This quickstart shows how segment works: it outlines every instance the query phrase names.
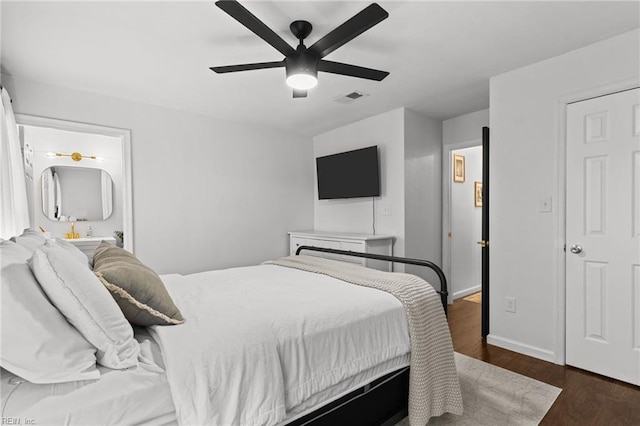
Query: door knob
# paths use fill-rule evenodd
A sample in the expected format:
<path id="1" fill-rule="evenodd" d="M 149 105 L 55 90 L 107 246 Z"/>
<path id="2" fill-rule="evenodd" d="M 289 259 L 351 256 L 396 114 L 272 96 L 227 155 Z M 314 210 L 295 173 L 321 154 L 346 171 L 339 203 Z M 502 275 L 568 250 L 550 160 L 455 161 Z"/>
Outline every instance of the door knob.
<path id="1" fill-rule="evenodd" d="M 582 247 L 579 245 L 575 244 L 570 247 L 570 251 L 575 254 L 578 254 L 582 252 Z"/>
<path id="2" fill-rule="evenodd" d="M 481 241 L 477 241 L 477 245 L 478 243 L 481 247 L 485 248 L 489 246 L 489 241 L 483 240 L 479 240 Z"/>

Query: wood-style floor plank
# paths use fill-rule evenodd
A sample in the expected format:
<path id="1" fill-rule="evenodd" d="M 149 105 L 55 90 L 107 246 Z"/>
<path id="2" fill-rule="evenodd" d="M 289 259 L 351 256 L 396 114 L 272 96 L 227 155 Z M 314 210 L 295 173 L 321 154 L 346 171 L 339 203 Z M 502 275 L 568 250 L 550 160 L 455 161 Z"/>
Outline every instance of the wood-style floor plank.
<path id="1" fill-rule="evenodd" d="M 640 426 L 640 387 L 629 384 L 571 367 L 558 365 L 490 345 L 481 336 L 481 315 L 480 304 L 458 298 L 449 308 L 449 322 L 455 351 L 563 389 L 560 395 L 542 421 L 540 425 L 613 426 Z"/>

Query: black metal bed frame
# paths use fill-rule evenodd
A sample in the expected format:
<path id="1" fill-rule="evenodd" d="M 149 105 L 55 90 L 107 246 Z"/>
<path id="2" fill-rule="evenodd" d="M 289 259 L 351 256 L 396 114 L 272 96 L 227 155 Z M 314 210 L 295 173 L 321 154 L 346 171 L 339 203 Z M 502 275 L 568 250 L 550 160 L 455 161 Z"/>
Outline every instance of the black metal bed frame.
<path id="1" fill-rule="evenodd" d="M 411 258 L 407 258 L 395 256 L 356 252 L 320 247 L 302 245 L 296 250 L 295 254 L 299 255 L 302 250 L 314 251 L 342 255 L 357 257 L 390 262 L 408 264 L 426 267 L 432 269 L 437 275 L 440 281 L 440 290 L 435 289 L 440 295 L 445 314 L 447 314 L 447 302 L 448 292 L 447 281 L 444 273 L 441 268 L 432 262 L 424 260 Z"/>
<path id="2" fill-rule="evenodd" d="M 287 424 L 288 426 L 393 426 L 408 415 L 409 366 L 401 369 L 390 373 L 310 413 Z M 385 255 L 357 252 L 303 245 L 296 250 L 296 255 L 305 250 L 407 264 L 422 266 L 432 269 L 438 276 L 441 286 L 440 290 L 435 289 L 440 295 L 445 315 L 447 314 L 447 299 L 448 293 L 446 277 L 440 267 L 429 261 Z"/>

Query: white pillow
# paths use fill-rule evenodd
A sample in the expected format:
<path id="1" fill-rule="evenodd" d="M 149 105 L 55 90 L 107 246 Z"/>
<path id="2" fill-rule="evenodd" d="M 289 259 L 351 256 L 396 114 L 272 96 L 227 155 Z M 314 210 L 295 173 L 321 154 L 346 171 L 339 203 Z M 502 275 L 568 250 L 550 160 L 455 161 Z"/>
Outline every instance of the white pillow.
<path id="1" fill-rule="evenodd" d="M 30 261 L 30 266 L 42 288 L 56 307 L 79 332 L 98 349 L 97 356 L 99 364 L 114 369 L 121 369 L 137 366 L 139 346 L 133 335 L 133 329 L 108 291 L 100 282 L 90 269 L 77 260 L 74 256 L 52 241 L 49 241 L 35 251 Z"/>
<path id="2" fill-rule="evenodd" d="M 71 254 L 76 258 L 82 263 L 87 265 L 88 267 L 92 267 L 93 259 L 91 259 L 77 247 L 71 243 L 67 240 L 56 237 L 55 242 L 61 247 Z"/>
<path id="3" fill-rule="evenodd" d="M 0 365 L 7 370 L 32 383 L 58 383 L 82 380 L 98 379 L 100 374 L 96 367 L 95 348 L 78 333 L 49 301 L 41 289 L 27 264 L 31 251 L 11 241 L 0 241 L 0 258 L 1 308 L 0 312 L 2 344 L 0 348 Z"/>
<path id="4" fill-rule="evenodd" d="M 41 247 L 49 238 L 42 232 L 38 230 L 30 228 L 26 228 L 20 236 L 13 237 L 10 239 L 19 245 L 28 249 L 32 254 L 36 249 Z M 91 267 L 92 265 L 92 260 L 73 244 L 63 239 L 55 237 L 55 240 L 60 246 L 73 255 L 79 260 Z"/>
<path id="5" fill-rule="evenodd" d="M 27 228 L 23 232 L 20 236 L 15 236 L 10 239 L 15 242 L 19 245 L 28 249 L 32 252 L 41 246 L 46 242 L 47 238 L 44 233 L 43 233 L 38 230 Z"/>

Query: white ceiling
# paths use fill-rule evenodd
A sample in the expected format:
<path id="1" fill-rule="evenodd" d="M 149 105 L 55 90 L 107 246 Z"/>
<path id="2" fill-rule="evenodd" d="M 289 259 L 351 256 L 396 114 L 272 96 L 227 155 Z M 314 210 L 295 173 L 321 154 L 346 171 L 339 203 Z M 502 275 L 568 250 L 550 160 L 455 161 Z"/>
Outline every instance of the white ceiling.
<path id="1" fill-rule="evenodd" d="M 282 55 L 215 6 L 214 1 L 143 2 L 59 2 L 1 1 L 2 73 L 50 84 L 192 112 L 249 125 L 264 125 L 312 136 L 369 116 L 404 106 L 436 119 L 446 119 L 489 107 L 489 78 L 497 75 L 640 27 L 640 2 L 584 1 L 557 2 L 523 1 L 484 2 L 480 1 L 380 1 L 380 5 L 389 12 L 390 17 L 326 57 L 330 60 L 389 71 L 391 75 L 380 83 L 320 72 L 318 85 L 305 99 L 292 99 L 282 68 L 218 75 L 209 70 L 210 66 L 281 60 Z M 296 41 L 288 29 L 291 20 L 308 19 L 315 26 L 305 45 L 309 45 L 370 4 L 362 1 L 240 1 L 244 6 L 295 47 Z M 334 99 L 356 90 L 369 94 L 352 104 L 337 103 Z"/>

